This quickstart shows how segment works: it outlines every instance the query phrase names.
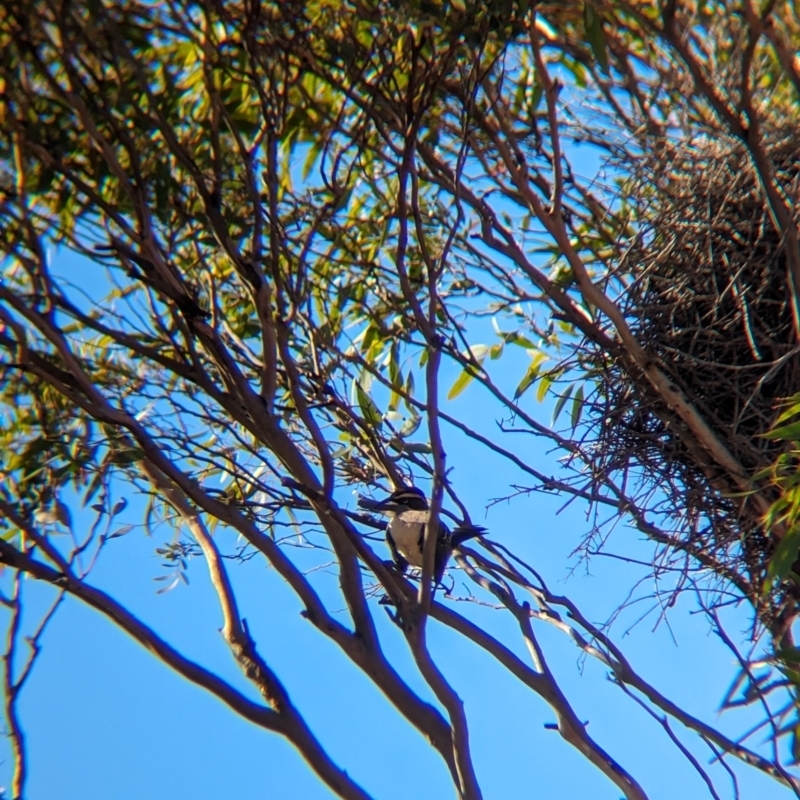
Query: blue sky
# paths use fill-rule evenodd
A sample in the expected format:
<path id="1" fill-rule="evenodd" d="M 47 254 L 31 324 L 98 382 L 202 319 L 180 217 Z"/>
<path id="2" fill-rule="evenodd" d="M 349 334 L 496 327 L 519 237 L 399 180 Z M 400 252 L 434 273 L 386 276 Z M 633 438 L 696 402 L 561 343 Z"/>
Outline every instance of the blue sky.
<path id="1" fill-rule="evenodd" d="M 29 800 L 76 798 L 87 800 L 270 798 L 313 800 L 332 796 L 285 741 L 240 720 L 215 699 L 176 676 L 96 612 L 68 599 L 43 638 L 44 648 L 21 704 L 30 757 Z M 434 753 L 342 655 L 300 616 L 300 604 L 282 580 L 259 560 L 229 567 L 243 612 L 260 649 L 335 760 L 377 798 L 437 800 L 454 795 L 445 769 Z M 432 622 L 430 636 L 432 652 L 466 704 L 478 774 L 486 797 L 593 798 L 615 800 L 621 793 L 553 731 L 543 727 L 556 719 L 546 704 L 496 666 L 489 657 Z M 636 568 L 610 559 L 594 559 L 588 570 L 570 555 L 590 526 L 577 502 L 557 515 L 564 498 L 534 495 L 482 511 L 489 500 L 507 493 L 509 482 L 520 479 L 502 461 L 445 427 L 445 443 L 455 487 L 468 502 L 474 521 L 489 527 L 492 538 L 509 546 L 540 570 L 552 589 L 571 596 L 591 620 L 603 623 L 625 598 Z M 703 782 L 653 721 L 609 682 L 600 663 L 585 660 L 563 634 L 541 623 L 535 628 L 566 693 L 594 738 L 657 799 L 709 797 Z M 138 528 L 108 544 L 90 582 L 112 593 L 186 655 L 219 672 L 250 695 L 219 634 L 220 615 L 201 560 L 192 561 L 189 585 L 158 595 L 155 577 L 165 574 L 154 548 L 164 543 Z M 626 632 L 640 612 L 635 607 L 616 622 L 611 631 L 642 676 L 690 711 L 734 734 L 742 731 L 753 717 L 717 716 L 716 709 L 734 674 L 733 661 L 686 599 L 679 602 L 655 631 L 653 616 Z M 497 431 L 494 410 L 475 383 L 445 409 L 492 436 Z M 456 608 L 484 626 L 528 660 L 508 613 L 460 602 Z M 382 640 L 401 673 L 427 697 L 402 638 L 376 604 Z M 768 800 L 787 794 L 777 783 L 752 771 L 738 769 L 741 797 Z M 558 472 L 557 455 L 530 436 L 520 446 L 532 464 L 546 473 Z M 651 549 L 633 529 L 617 531 L 615 551 L 646 558 Z M 521 351 L 492 365 L 500 381 L 515 386 L 526 358 Z M 100 268 L 60 253 L 57 268 L 86 281 Z M 26 580 L 32 620 L 50 591 Z M 127 491 L 129 505 L 119 522 L 139 523 L 143 500 Z M 322 572 L 316 580 L 327 600 L 335 596 L 335 578 Z M 746 631 L 748 617 L 729 613 L 732 631 Z M 74 507 L 76 529 L 91 524 L 91 516 Z M 9 783 L 11 762 L 8 753 L 0 765 L 0 780 Z M 713 766 L 723 796 L 731 796 L 727 779 Z M 236 543 L 231 532 L 217 533 L 222 548 Z M 696 744 L 693 748 L 705 765 L 711 754 Z M 675 723 L 685 743 L 695 741 Z M 454 369 L 442 382 L 447 387 L 457 374 Z M 532 395 L 527 408 L 537 409 Z"/>
<path id="2" fill-rule="evenodd" d="M 238 719 L 217 701 L 170 672 L 96 613 L 68 600 L 46 635 L 44 651 L 21 705 L 30 749 L 30 798 L 214 798 L 227 797 L 324 798 L 330 796 L 287 743 Z M 286 683 L 293 698 L 337 761 L 379 798 L 439 798 L 453 796 L 446 773 L 436 756 L 363 678 L 299 616 L 300 605 L 275 574 L 255 561 L 232 570 L 242 607 L 261 650 Z M 546 798 L 619 797 L 617 790 L 544 724 L 555 720 L 547 705 L 510 679 L 476 649 L 433 624 L 431 648 L 466 704 L 484 797 L 533 796 Z M 538 632 L 573 704 L 595 738 L 651 791 L 652 798 L 704 797 L 703 785 L 653 723 L 606 680 L 600 665 L 579 663 L 578 653 L 563 636 L 540 626 Z M 91 581 L 112 591 L 187 655 L 220 672 L 247 691 L 218 633 L 219 614 L 199 560 L 191 566 L 191 584 L 157 596 L 152 578 L 161 572 L 153 541 L 134 533 L 113 542 Z M 732 674 L 730 660 L 708 633 L 703 618 L 690 619 L 680 604 L 669 617 L 678 643 L 672 643 L 663 626 L 653 633 L 645 622 L 623 641 L 634 665 L 663 691 L 714 723 L 714 710 Z M 516 543 L 555 585 L 579 599 L 595 620 L 602 618 L 622 596 L 621 570 L 593 564 L 594 575 L 567 577 L 565 554 L 581 534 L 580 516 L 556 518 L 539 497 L 528 505 L 492 515 L 487 521 L 496 540 Z M 505 613 L 471 609 L 469 614 L 512 643 L 518 639 Z M 773 781 L 743 773 L 742 797 L 772 798 L 786 793 Z M 417 687 L 409 654 L 389 624 L 381 625 L 388 650 Z M 485 484 L 496 478 L 486 470 Z"/>

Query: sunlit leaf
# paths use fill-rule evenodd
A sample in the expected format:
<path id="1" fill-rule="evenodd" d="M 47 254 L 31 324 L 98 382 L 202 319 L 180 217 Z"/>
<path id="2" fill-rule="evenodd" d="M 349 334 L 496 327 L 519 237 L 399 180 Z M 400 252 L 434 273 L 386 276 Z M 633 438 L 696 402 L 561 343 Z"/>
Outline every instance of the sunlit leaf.
<path id="1" fill-rule="evenodd" d="M 468 364 L 462 371 L 450 389 L 447 395 L 448 400 L 455 399 L 474 380 L 478 373 L 476 365 Z M 471 356 L 476 361 L 478 366 L 482 365 L 487 355 L 491 353 L 493 358 L 495 357 L 492 347 L 482 344 L 477 344 L 470 346 L 469 352 L 464 354 L 467 357 Z"/>
<path id="2" fill-rule="evenodd" d="M 536 394 L 536 398 L 539 403 L 543 402 L 552 383 L 552 378 L 548 375 L 544 375 L 540 379 Z"/>
<path id="3" fill-rule="evenodd" d="M 400 429 L 398 433 L 400 437 L 405 438 L 414 434 L 418 429 L 422 421 L 422 416 L 416 415 L 409 418 Z"/>
<path id="4" fill-rule="evenodd" d="M 460 374 L 449 390 L 447 396 L 447 400 L 452 400 L 462 393 L 466 388 L 475 378 L 475 374 L 472 367 L 466 367 Z"/>
<path id="5" fill-rule="evenodd" d="M 364 418 L 368 423 L 376 428 L 380 428 L 382 424 L 382 416 L 376 405 L 370 396 L 357 380 L 354 384 L 359 407 Z"/>

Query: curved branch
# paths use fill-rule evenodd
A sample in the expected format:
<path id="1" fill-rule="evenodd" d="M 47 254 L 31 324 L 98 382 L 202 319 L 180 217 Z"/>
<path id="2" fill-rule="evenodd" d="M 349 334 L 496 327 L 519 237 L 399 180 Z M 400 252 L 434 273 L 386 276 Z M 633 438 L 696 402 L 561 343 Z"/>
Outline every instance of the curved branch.
<path id="1" fill-rule="evenodd" d="M 0 538 L 0 563 L 30 575 L 68 593 L 104 615 L 178 674 L 214 695 L 240 716 L 264 729 L 279 733 L 291 741 L 323 781 L 341 797 L 350 800 L 370 800 L 369 796 L 343 771 L 335 765 L 295 710 L 285 703 L 278 711 L 254 703 L 212 672 L 183 656 L 134 615 L 104 592 L 56 570 L 20 551 Z"/>

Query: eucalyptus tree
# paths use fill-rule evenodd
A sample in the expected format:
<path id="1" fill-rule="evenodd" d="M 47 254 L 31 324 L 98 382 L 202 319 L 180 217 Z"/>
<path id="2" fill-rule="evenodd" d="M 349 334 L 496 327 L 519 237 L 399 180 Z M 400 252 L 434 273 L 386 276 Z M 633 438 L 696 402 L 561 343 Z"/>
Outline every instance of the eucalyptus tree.
<path id="1" fill-rule="evenodd" d="M 0 487 L 0 551 L 9 628 L 5 658 L 5 708 L 16 764 L 13 795 L 22 798 L 27 766 L 18 701 L 46 626 L 64 595 L 97 610 L 175 672 L 215 695 L 246 721 L 286 738 L 335 795 L 359 799 L 369 794 L 324 748 L 242 617 L 236 591 L 237 561 L 264 560 L 292 587 L 309 625 L 335 645 L 439 755 L 459 798 L 482 797 L 457 676 L 443 674 L 430 645 L 431 628 L 448 627 L 550 705 L 562 737 L 631 799 L 648 796 L 635 768 L 592 737 L 548 662 L 539 627 L 552 624 L 653 714 L 718 798 L 714 779 L 669 727 L 669 719 L 697 735 L 722 763 L 761 770 L 793 791 L 795 616 L 792 427 L 765 438 L 796 385 L 800 328 L 796 108 L 800 76 L 793 50 L 800 26 L 790 3 L 507 2 L 176 2 L 42 3 L 0 9 L 0 240 L 4 257 L 0 299 L 3 477 Z M 726 706 L 760 704 L 767 744 L 751 745 L 686 712 L 638 674 L 610 633 L 505 544 L 502 530 L 456 551 L 451 563 L 474 591 L 432 585 L 436 538 L 426 534 L 423 569 L 404 577 L 388 560 L 378 535 L 385 523 L 350 500 L 415 484 L 431 495 L 428 532 L 443 518 L 469 525 L 482 510 L 457 490 L 445 443 L 461 436 L 509 466 L 509 500 L 544 491 L 584 505 L 592 522 L 581 555 L 602 551 L 619 522 L 646 535 L 665 607 L 688 592 L 742 666 Z M 260 701 L 180 653 L 115 596 L 92 583 L 92 568 L 132 526 L 114 523 L 137 492 L 145 498 L 141 518 L 179 582 L 193 559 L 203 559 L 219 603 L 223 639 Z M 476 619 L 453 599 L 492 604 L 512 619 L 529 658 Z M 32 632 L 22 625 L 24 576 L 47 585 L 54 604 Z M 387 654 L 386 637 L 404 640 L 435 705 L 413 688 Z M 476 393 L 500 426 L 483 430 L 452 411 L 460 394 Z M 721 612 L 730 603 L 749 606 L 754 627 L 745 638 L 726 633 Z M 56 265 L 67 250 L 106 272 L 102 282 Z M 549 474 L 532 458 L 531 433 L 564 456 Z M 80 504 L 96 516 L 85 530 L 72 519 Z M 588 143 L 596 168 L 586 176 L 578 166 Z M 317 566 L 336 572 L 335 598 Z M 519 373 L 512 349 L 530 357 Z"/>

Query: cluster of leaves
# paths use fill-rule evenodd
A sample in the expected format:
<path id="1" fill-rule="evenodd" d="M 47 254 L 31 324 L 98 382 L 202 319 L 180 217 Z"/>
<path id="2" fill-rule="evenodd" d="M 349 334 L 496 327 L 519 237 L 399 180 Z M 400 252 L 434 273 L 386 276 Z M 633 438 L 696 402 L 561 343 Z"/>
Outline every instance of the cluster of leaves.
<path id="1" fill-rule="evenodd" d="M 777 418 L 774 428 L 763 436 L 769 439 L 786 442 L 787 448 L 770 468 L 758 474 L 754 480 L 765 481 L 777 489 L 779 496 L 770 508 L 765 518 L 765 524 L 769 530 L 781 526 L 785 532 L 769 564 L 768 579 L 772 585 L 779 584 L 790 577 L 800 580 L 800 574 L 796 573 L 798 554 L 800 547 L 800 419 L 800 396 L 796 395 L 785 402 L 785 407 Z"/>

